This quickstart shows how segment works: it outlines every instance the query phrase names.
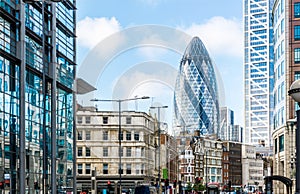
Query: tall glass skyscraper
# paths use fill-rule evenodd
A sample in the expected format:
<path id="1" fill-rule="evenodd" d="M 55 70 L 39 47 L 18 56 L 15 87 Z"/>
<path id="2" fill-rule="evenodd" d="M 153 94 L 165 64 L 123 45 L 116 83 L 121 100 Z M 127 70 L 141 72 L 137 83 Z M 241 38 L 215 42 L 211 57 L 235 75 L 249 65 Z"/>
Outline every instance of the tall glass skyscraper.
<path id="1" fill-rule="evenodd" d="M 235 137 L 236 134 L 234 134 L 234 112 L 230 109 L 227 107 L 221 107 L 220 110 L 220 131 L 219 138 L 224 141 L 234 141 L 239 137 Z"/>
<path id="2" fill-rule="evenodd" d="M 59 3 L 54 3 L 49 0 L 32 1 L 10 0 L 0 0 L 0 182 L 1 190 L 11 194 L 22 193 L 56 193 L 69 187 L 73 187 L 75 179 L 74 164 L 74 101 L 73 83 L 75 76 L 75 61 L 76 57 L 75 42 L 75 0 L 65 0 Z"/>
<path id="3" fill-rule="evenodd" d="M 243 5 L 244 15 L 244 83 L 245 121 L 244 138 L 243 142 L 253 144 L 265 143 L 266 146 L 271 145 L 271 131 L 273 123 L 272 120 L 272 113 L 274 105 L 272 93 L 274 84 L 274 66 L 272 36 L 271 10 L 273 5 L 273 0 L 245 0 Z"/>
<path id="4" fill-rule="evenodd" d="M 186 49 L 181 61 L 175 87 L 174 100 L 174 126 L 181 126 L 185 133 L 190 132 L 196 129 L 200 131 L 201 135 L 218 133 L 219 125 L 219 104 L 217 80 L 213 63 L 204 45 L 198 37 L 194 37 L 189 44 Z"/>

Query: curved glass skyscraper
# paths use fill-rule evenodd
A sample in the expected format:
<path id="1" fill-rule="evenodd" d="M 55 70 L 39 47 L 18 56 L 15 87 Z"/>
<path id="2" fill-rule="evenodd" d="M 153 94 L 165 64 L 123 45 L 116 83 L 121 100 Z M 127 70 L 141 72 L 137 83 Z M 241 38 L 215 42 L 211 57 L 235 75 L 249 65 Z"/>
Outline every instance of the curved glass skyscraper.
<path id="1" fill-rule="evenodd" d="M 190 132 L 196 129 L 199 129 L 201 135 L 218 133 L 219 125 L 219 111 L 218 90 L 217 81 L 214 68 L 213 63 L 203 43 L 198 37 L 194 37 L 187 47 L 180 64 L 178 75 L 176 82 L 174 98 L 174 125 L 179 126 L 186 132 Z"/>

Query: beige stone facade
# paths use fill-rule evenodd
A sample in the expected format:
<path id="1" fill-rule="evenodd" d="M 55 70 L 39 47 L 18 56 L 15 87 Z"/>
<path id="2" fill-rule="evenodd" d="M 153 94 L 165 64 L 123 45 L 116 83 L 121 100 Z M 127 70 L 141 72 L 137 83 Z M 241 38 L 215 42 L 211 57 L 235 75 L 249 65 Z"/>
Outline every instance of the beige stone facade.
<path id="1" fill-rule="evenodd" d="M 87 191 L 92 191 L 92 193 L 101 193 L 104 189 L 108 189 L 108 180 L 114 190 L 120 180 L 119 167 L 120 162 L 119 151 L 119 111 L 98 111 L 93 107 L 78 107 L 77 116 L 77 163 L 77 180 L 78 190 Z M 121 177 L 122 189 L 133 189 L 136 184 L 150 184 L 155 182 L 155 132 L 155 122 L 154 118 L 147 114 L 142 112 L 126 111 L 121 111 L 121 118 Z"/>

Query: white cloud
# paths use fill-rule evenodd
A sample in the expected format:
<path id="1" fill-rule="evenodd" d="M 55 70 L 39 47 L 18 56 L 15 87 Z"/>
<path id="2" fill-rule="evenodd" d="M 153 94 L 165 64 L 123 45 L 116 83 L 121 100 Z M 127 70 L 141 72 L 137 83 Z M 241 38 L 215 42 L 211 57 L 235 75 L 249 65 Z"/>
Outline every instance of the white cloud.
<path id="1" fill-rule="evenodd" d="M 80 46 L 89 48 L 90 49 L 94 47 L 96 45 L 102 40 L 106 38 L 112 34 L 121 30 L 121 27 L 119 22 L 115 17 L 109 18 L 103 18 L 105 17 L 99 18 L 93 18 L 87 17 L 82 20 L 80 20 L 77 24 L 77 30 L 78 42 Z"/>
<path id="2" fill-rule="evenodd" d="M 193 36 L 198 36 L 202 40 L 209 52 L 213 55 L 228 55 L 237 57 L 241 57 L 243 52 L 243 35 L 242 26 L 241 22 L 235 19 L 227 19 L 223 17 L 218 16 L 210 19 L 205 23 L 201 24 L 195 24 L 195 23 L 188 27 L 178 27 L 182 30 Z"/>

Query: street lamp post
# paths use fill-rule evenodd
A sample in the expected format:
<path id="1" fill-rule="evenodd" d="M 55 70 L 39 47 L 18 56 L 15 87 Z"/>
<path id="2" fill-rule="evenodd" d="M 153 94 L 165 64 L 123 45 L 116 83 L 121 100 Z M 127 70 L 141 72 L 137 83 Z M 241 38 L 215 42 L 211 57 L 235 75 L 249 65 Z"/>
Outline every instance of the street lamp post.
<path id="1" fill-rule="evenodd" d="M 142 99 L 149 99 L 149 97 L 147 96 L 142 96 L 144 97 L 139 97 L 124 99 L 115 99 L 117 100 L 111 99 L 93 99 L 90 101 L 99 102 L 116 102 L 118 103 L 118 107 L 119 127 L 118 131 L 119 145 L 119 171 L 118 169 L 119 177 L 119 193 L 122 193 L 122 172 L 121 153 L 122 149 L 121 144 L 121 132 L 122 134 L 121 125 L 121 104 L 122 102 L 135 100 Z"/>
<path id="2" fill-rule="evenodd" d="M 168 108 L 168 106 L 152 106 L 149 108 L 153 109 L 157 109 L 158 111 L 158 142 L 159 150 L 158 155 L 159 153 L 158 160 L 158 180 L 159 188 L 158 192 L 161 193 L 160 190 L 161 192 L 161 172 L 160 159 L 161 161 L 160 157 L 161 147 L 161 142 L 160 138 L 161 134 L 160 123 L 160 109 L 164 108 Z"/>
<path id="3" fill-rule="evenodd" d="M 206 159 L 205 158 L 206 163 L 205 161 L 206 175 L 206 191 L 207 193 L 208 179 L 208 161 L 207 152 L 208 152 L 206 149 L 205 153 Z"/>
<path id="4" fill-rule="evenodd" d="M 300 151 L 300 112 L 299 108 L 296 112 L 297 122 L 297 126 L 296 124 L 297 129 L 296 130 L 296 187 L 295 194 L 300 194 L 300 153 L 299 155 Z M 288 92 L 288 93 L 298 104 L 299 107 L 300 105 L 300 80 L 296 80 L 291 84 L 290 89 Z"/>

